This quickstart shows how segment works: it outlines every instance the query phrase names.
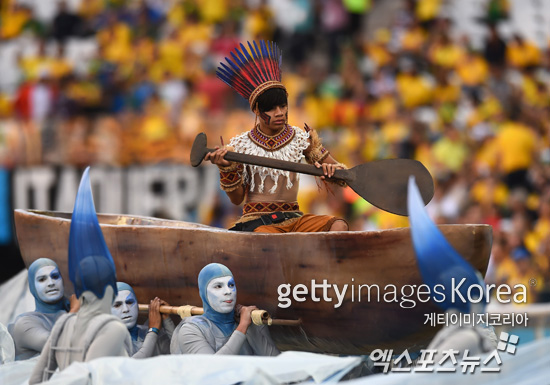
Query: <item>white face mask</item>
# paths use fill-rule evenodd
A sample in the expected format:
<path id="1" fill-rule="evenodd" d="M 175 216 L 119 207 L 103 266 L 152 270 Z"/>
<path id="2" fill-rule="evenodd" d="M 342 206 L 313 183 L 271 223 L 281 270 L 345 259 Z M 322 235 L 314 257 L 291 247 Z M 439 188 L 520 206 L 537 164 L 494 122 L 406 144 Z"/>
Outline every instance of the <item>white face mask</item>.
<path id="1" fill-rule="evenodd" d="M 212 279 L 207 286 L 207 298 L 212 309 L 219 313 L 230 313 L 234 308 L 236 304 L 236 300 L 237 292 L 233 276 L 226 276 Z"/>
<path id="2" fill-rule="evenodd" d="M 138 314 L 138 304 L 136 299 L 134 295 L 131 291 L 127 290 L 122 290 L 118 292 L 111 308 L 111 313 L 121 319 L 128 329 L 134 327 L 137 322 Z"/>
<path id="3" fill-rule="evenodd" d="M 54 303 L 59 301 L 64 296 L 64 291 L 63 280 L 58 269 L 54 266 L 44 266 L 36 272 L 34 285 L 39 299 L 46 303 Z"/>

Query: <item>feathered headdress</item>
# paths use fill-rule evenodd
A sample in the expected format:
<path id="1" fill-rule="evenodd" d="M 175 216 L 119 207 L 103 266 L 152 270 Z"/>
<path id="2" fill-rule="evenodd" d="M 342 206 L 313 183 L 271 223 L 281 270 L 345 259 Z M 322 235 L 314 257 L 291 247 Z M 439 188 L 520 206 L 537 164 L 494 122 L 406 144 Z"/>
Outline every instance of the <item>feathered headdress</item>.
<path id="1" fill-rule="evenodd" d="M 464 313 L 471 313 L 471 307 L 468 292 L 473 284 L 482 290 L 472 290 L 474 296 L 483 309 L 485 303 L 486 295 L 482 278 L 478 272 L 453 248 L 429 217 L 414 178 L 411 175 L 408 185 L 408 210 L 412 239 L 419 269 L 423 280 L 430 288 L 433 294 L 435 286 L 442 286 L 441 292 L 445 295 L 441 301 L 435 301 L 442 310 L 454 308 Z M 456 283 L 456 287 L 461 297 L 466 298 L 466 303 L 459 299 L 453 302 L 453 278 Z M 463 285 L 458 284 L 464 279 Z"/>
<path id="2" fill-rule="evenodd" d="M 99 298 L 103 298 L 106 286 L 112 286 L 115 294 L 117 293 L 115 264 L 104 239 L 96 214 L 89 177 L 89 166 L 83 174 L 77 194 L 71 221 L 69 240 L 68 260 L 69 264 L 69 277 L 74 286 L 75 292 L 78 298 L 85 291 L 91 291 Z"/>
<path id="3" fill-rule="evenodd" d="M 281 88 L 287 90 L 281 82 L 281 73 L 282 55 L 276 43 L 260 41 L 259 47 L 254 40 L 253 45 L 249 42 L 247 42 L 249 49 L 248 51 L 242 43 L 240 43 L 241 51 L 237 48 L 230 53 L 233 59 L 225 58 L 228 64 L 221 63 L 216 72 L 217 77 L 226 83 L 248 101 L 252 110 L 254 109 L 257 98 L 265 91 L 272 88 Z"/>

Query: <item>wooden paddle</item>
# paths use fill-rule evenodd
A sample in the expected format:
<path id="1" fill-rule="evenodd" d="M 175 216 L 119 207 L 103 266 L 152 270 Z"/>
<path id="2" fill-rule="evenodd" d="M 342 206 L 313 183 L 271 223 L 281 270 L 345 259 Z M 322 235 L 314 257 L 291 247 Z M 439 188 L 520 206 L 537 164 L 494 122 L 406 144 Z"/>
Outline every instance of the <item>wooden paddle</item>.
<path id="1" fill-rule="evenodd" d="M 302 320 L 272 319 L 268 312 L 264 310 L 253 310 L 251 315 L 253 323 L 257 325 L 262 325 L 295 326 L 299 326 Z M 180 306 L 164 306 L 164 305 L 159 308 L 160 313 L 179 315 L 182 319 L 191 316 L 204 314 L 203 308 L 190 305 Z M 141 312 L 145 312 L 149 311 L 149 305 L 145 304 L 138 304 L 138 310 Z"/>
<path id="2" fill-rule="evenodd" d="M 430 173 L 419 161 L 408 159 L 388 159 L 374 161 L 359 165 L 347 170 L 337 170 L 332 178 L 345 181 L 357 194 L 378 208 L 398 215 L 407 216 L 407 188 L 409 176 L 414 175 L 423 200 L 426 205 L 434 196 L 434 184 Z M 324 175 L 323 170 L 312 165 L 268 158 L 252 155 L 238 153 L 229 151 L 225 156 L 226 160 L 311 175 L 320 177 Z M 207 153 L 216 151 L 207 147 L 207 139 L 206 134 L 200 132 L 195 139 L 191 152 L 191 163 L 193 167 L 199 166 Z"/>

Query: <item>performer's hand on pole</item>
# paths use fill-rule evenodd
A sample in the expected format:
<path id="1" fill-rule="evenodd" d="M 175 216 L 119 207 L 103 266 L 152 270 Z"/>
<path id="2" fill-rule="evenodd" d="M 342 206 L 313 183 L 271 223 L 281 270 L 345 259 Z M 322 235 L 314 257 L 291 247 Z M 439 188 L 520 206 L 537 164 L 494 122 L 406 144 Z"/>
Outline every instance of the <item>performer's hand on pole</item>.
<path id="1" fill-rule="evenodd" d="M 323 168 L 324 176 L 321 176 L 321 179 L 330 178 L 332 177 L 337 169 L 344 169 L 340 164 L 330 163 L 326 163 L 320 164 L 319 162 L 315 162 L 315 166 L 318 168 Z"/>
<path id="2" fill-rule="evenodd" d="M 153 328 L 160 329 L 162 324 L 162 320 L 160 312 L 160 304 L 161 300 L 157 297 L 156 297 L 150 302 L 149 309 L 149 327 Z"/>
<path id="3" fill-rule="evenodd" d="M 210 160 L 212 163 L 222 167 L 227 167 L 231 165 L 231 162 L 228 161 L 224 159 L 224 157 L 227 153 L 227 149 L 225 147 L 223 148 L 218 147 L 220 146 L 216 146 L 216 151 L 207 153 L 204 159 L 205 160 Z"/>
<path id="4" fill-rule="evenodd" d="M 165 301 L 161 299 L 158 300 L 160 300 L 159 311 L 160 313 L 160 306 L 171 306 L 170 304 Z M 167 313 L 161 313 L 162 319 L 163 320 L 165 320 L 169 318 L 171 316 Z"/>
<path id="5" fill-rule="evenodd" d="M 239 324 L 237 329 L 245 335 L 248 328 L 252 322 L 252 318 L 251 315 L 252 311 L 259 309 L 255 306 L 248 306 L 236 305 L 235 310 L 235 315 L 240 318 Z"/>

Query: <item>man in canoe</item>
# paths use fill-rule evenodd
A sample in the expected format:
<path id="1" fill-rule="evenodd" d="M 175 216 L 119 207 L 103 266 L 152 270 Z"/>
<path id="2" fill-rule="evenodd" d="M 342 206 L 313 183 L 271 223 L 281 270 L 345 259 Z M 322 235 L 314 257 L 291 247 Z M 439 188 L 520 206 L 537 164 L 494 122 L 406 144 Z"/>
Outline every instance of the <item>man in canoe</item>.
<path id="1" fill-rule="evenodd" d="M 200 316 L 186 317 L 180 323 L 173 334 L 170 348 L 171 354 L 205 354 L 274 356 L 280 353 L 272 340 L 266 325 L 258 326 L 252 323 L 251 312 L 256 310 L 256 306 L 239 306 L 239 324 L 235 320 L 237 291 L 233 275 L 226 266 L 218 263 L 211 263 L 203 268 L 199 274 L 198 281 L 199 293 L 203 303 L 204 314 Z"/>
<path id="2" fill-rule="evenodd" d="M 255 113 L 257 122 L 251 130 L 232 138 L 227 148 L 218 148 L 205 156 L 205 160 L 209 160 L 220 168 L 220 185 L 234 204 L 239 205 L 244 201 L 243 215 L 230 230 L 271 233 L 334 231 L 345 231 L 350 228 L 344 219 L 328 215 L 303 214 L 300 210 L 297 201 L 299 179 L 297 173 L 281 170 L 232 162 L 223 159 L 228 150 L 251 155 L 255 155 L 294 162 L 299 162 L 303 159 L 324 171 L 323 181 L 343 184 L 330 179 L 337 169 L 346 169 L 344 165 L 336 161 L 323 146 L 317 133 L 306 126 L 305 130 L 288 124 L 288 105 L 286 88 L 281 82 L 281 72 L 280 68 L 282 57 L 276 43 L 261 41 L 259 45 L 248 43 L 249 51 L 241 44 L 242 53 L 237 49 L 232 54 L 234 61 L 227 59 L 229 66 L 221 63 L 216 75 L 249 102 L 251 110 Z"/>

